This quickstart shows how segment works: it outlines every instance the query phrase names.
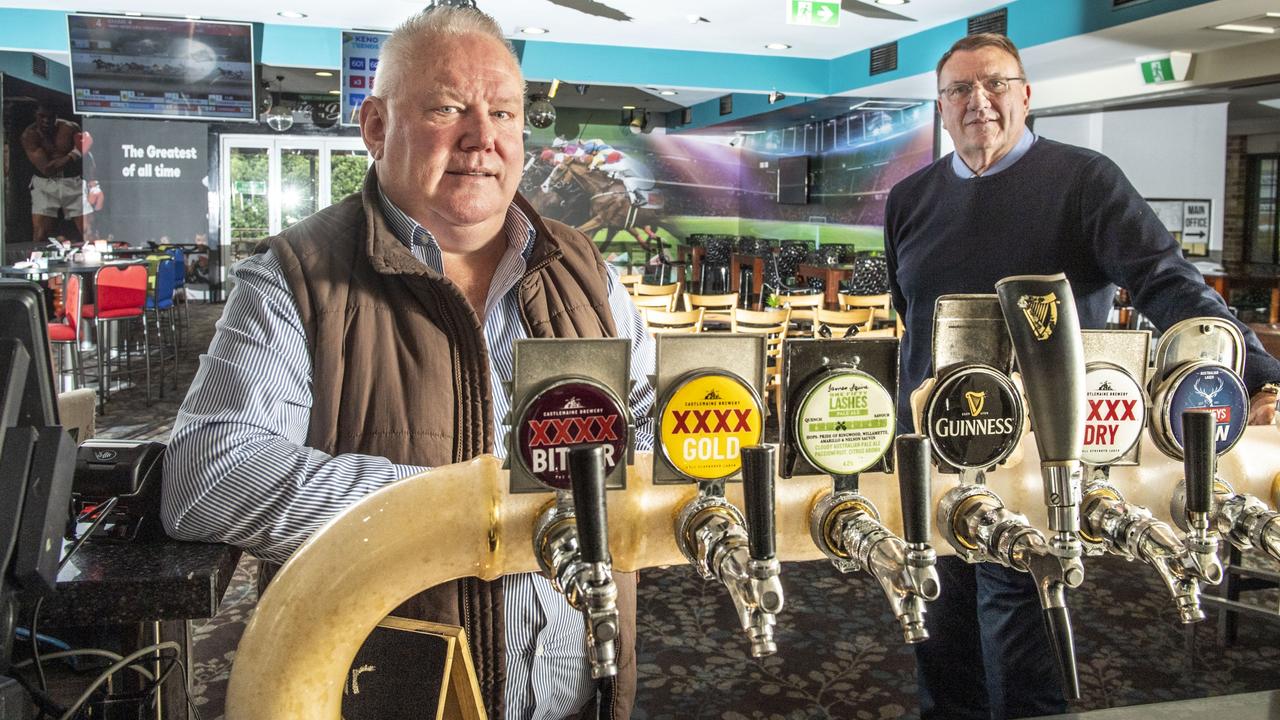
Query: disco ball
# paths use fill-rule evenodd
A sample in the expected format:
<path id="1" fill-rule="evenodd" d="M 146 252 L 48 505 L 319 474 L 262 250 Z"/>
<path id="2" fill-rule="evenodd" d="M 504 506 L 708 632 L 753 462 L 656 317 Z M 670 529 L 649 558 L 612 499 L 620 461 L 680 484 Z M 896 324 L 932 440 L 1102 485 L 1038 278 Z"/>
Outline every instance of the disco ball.
<path id="1" fill-rule="evenodd" d="M 540 95 L 532 96 L 526 115 L 529 124 L 536 128 L 543 129 L 552 126 L 556 119 L 556 110 L 547 97 Z"/>
<path id="2" fill-rule="evenodd" d="M 270 109 L 266 115 L 266 122 L 271 129 L 277 132 L 284 132 L 290 129 L 294 123 L 292 112 L 290 108 L 281 104 L 275 104 Z"/>

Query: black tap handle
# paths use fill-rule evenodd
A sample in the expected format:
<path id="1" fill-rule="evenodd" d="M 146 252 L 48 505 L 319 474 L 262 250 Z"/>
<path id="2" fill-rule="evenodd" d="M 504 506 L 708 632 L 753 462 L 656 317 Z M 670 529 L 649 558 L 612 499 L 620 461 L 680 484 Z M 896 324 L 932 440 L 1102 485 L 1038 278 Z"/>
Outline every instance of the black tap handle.
<path id="1" fill-rule="evenodd" d="M 1065 697 L 1069 700 L 1076 700 L 1080 698 L 1080 693 L 1072 630 L 1068 609 L 1064 607 L 1043 608 L 1043 615 L 1052 647 L 1059 664 L 1063 682 Z"/>
<path id="2" fill-rule="evenodd" d="M 743 487 L 750 555 L 752 559 L 761 561 L 773 559 L 776 553 L 775 540 L 775 509 L 774 482 L 776 466 L 775 447 L 770 445 L 755 445 L 741 448 L 743 471 Z"/>
<path id="3" fill-rule="evenodd" d="M 1214 436 L 1216 421 L 1214 411 L 1207 409 L 1190 409 L 1184 411 L 1182 417 L 1183 427 L 1184 469 L 1186 485 L 1186 508 L 1188 512 L 1208 513 L 1211 508 L 1216 462 L 1216 442 Z"/>
<path id="4" fill-rule="evenodd" d="M 603 445 L 579 445 L 569 449 L 569 468 L 572 487 L 572 493 L 581 557 L 584 562 L 609 562 L 605 489 L 606 463 Z"/>
<path id="5" fill-rule="evenodd" d="M 1037 444 L 1042 462 L 1078 461 L 1082 456 L 1085 406 L 1084 353 L 1079 321 L 1072 291 L 1064 274 L 1049 276 L 1013 276 L 998 281 L 996 288 L 1024 384 Z"/>
<path id="6" fill-rule="evenodd" d="M 896 441 L 896 457 L 903 521 L 903 540 L 908 543 L 919 544 L 929 543 L 930 537 L 931 480 L 930 475 L 930 445 L 927 438 L 918 434 L 900 435 Z"/>

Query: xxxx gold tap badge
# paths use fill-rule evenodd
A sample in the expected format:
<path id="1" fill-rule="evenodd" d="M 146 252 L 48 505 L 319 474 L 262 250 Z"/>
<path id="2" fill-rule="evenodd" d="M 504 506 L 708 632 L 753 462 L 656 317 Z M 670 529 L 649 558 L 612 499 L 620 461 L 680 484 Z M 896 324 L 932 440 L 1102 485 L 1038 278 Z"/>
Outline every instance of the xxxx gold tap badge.
<path id="1" fill-rule="evenodd" d="M 1058 319 L 1058 309 L 1061 302 L 1053 291 L 1045 295 L 1023 295 L 1018 300 L 1018 305 L 1032 329 L 1035 338 L 1042 341 L 1050 338 L 1055 330 Z"/>
<path id="2" fill-rule="evenodd" d="M 741 468 L 740 448 L 758 444 L 762 436 L 763 416 L 761 403 L 753 389 L 736 376 L 709 373 L 696 376 L 676 386 L 663 407 L 659 429 L 659 446 L 665 457 L 675 470 L 687 477 L 698 480 L 713 480 L 729 477 Z"/>
<path id="3" fill-rule="evenodd" d="M 878 462 L 890 446 L 895 430 L 895 405 L 893 397 L 875 378 L 861 371 L 843 370 L 823 374 L 801 395 L 794 421 L 794 431 L 798 446 L 806 461 L 819 470 L 834 475 L 849 475 L 861 472 Z"/>

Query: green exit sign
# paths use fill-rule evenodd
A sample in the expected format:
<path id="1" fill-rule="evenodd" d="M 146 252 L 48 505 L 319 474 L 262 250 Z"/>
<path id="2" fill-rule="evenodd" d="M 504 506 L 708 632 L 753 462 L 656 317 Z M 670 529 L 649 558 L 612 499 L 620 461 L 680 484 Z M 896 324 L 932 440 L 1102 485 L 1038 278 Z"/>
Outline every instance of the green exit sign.
<path id="1" fill-rule="evenodd" d="M 1140 57 L 1137 61 L 1146 84 L 1156 84 L 1185 81 L 1189 78 L 1193 57 L 1193 53 L 1174 51 L 1167 55 Z"/>
<path id="2" fill-rule="evenodd" d="M 1174 76 L 1172 64 L 1170 58 L 1161 58 L 1159 59 L 1151 60 L 1141 63 L 1141 67 L 1145 84 L 1156 84 L 1174 81 Z"/>
<path id="3" fill-rule="evenodd" d="M 823 0 L 785 0 L 787 4 L 787 24 L 827 27 L 838 27 L 840 19 L 840 2 Z"/>

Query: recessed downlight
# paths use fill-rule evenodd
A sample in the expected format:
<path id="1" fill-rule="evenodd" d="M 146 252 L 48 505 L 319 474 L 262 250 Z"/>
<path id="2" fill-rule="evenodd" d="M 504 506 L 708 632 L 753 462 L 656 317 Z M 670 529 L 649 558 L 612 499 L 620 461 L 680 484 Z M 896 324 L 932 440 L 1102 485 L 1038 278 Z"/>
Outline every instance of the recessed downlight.
<path id="1" fill-rule="evenodd" d="M 285 10 L 277 12 L 277 15 L 283 18 L 290 19 L 300 19 L 308 17 L 308 15 L 298 11 Z"/>
<path id="2" fill-rule="evenodd" d="M 524 34 L 531 35 L 539 35 L 546 34 L 550 31 L 545 28 L 534 26 L 530 26 L 526 27 L 522 27 L 519 31 Z"/>
<path id="3" fill-rule="evenodd" d="M 335 95 L 341 95 L 341 90 L 330 90 L 329 89 L 328 94 Z"/>
<path id="4" fill-rule="evenodd" d="M 632 105 L 623 105 L 622 108 L 624 110 L 634 110 L 636 106 Z"/>
<path id="5" fill-rule="evenodd" d="M 315 71 L 315 76 L 324 78 L 333 77 L 334 73 L 330 71 L 321 70 L 319 71 Z"/>
<path id="6" fill-rule="evenodd" d="M 127 12 L 122 13 L 126 16 L 135 17 L 140 17 L 144 14 L 140 12 L 127 11 Z"/>
<path id="7" fill-rule="evenodd" d="M 678 92 L 673 90 L 662 90 L 658 93 L 663 96 L 674 96 L 678 94 Z"/>
<path id="8" fill-rule="evenodd" d="M 779 43 L 775 42 L 773 43 L 767 43 L 764 47 L 771 50 L 784 50 L 789 49 L 793 46 L 785 43 Z"/>

